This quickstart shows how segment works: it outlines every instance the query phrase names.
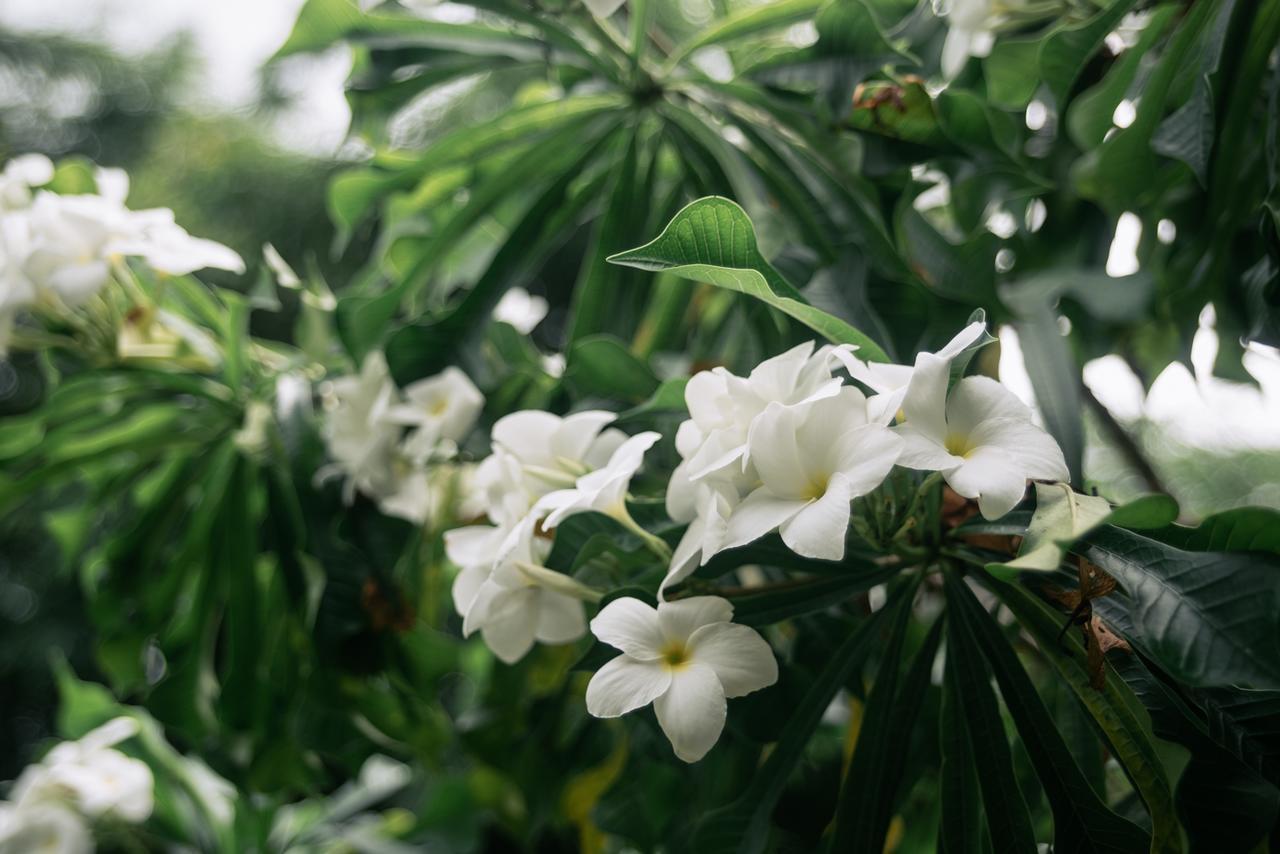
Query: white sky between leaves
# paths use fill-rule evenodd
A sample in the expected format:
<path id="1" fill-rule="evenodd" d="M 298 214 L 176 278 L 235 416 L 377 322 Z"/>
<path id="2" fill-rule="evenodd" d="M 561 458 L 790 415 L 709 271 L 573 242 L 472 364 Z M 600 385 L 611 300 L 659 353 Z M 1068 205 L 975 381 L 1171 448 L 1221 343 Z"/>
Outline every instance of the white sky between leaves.
<path id="1" fill-rule="evenodd" d="M 0 0 L 0 24 L 16 31 L 63 33 L 104 43 L 129 56 L 158 48 L 185 31 L 193 38 L 199 64 L 184 102 L 193 109 L 236 110 L 251 105 L 258 93 L 258 68 L 286 39 L 302 0 Z M 1126 422 L 1144 415 L 1165 427 L 1176 441 L 1207 448 L 1280 448 L 1280 354 L 1269 348 L 1250 348 L 1245 367 L 1258 379 L 1261 390 L 1216 379 L 1209 372 L 1218 342 L 1206 317 L 1193 349 L 1194 373 L 1179 365 L 1170 365 L 1144 397 L 1140 383 L 1117 356 L 1096 360 L 1086 367 L 1085 381 L 1107 407 Z M 283 146 L 318 154 L 334 153 L 343 140 L 349 116 L 341 88 L 350 63 L 344 52 L 336 51 L 315 59 L 298 61 L 286 80 L 298 103 L 270 130 Z M 1000 330 L 1004 346 L 1000 367 L 1001 377 L 1025 402 L 1035 401 L 1013 330 Z M 1107 270 L 1117 276 L 1133 271 L 1140 224 L 1135 216 L 1122 219 Z"/>

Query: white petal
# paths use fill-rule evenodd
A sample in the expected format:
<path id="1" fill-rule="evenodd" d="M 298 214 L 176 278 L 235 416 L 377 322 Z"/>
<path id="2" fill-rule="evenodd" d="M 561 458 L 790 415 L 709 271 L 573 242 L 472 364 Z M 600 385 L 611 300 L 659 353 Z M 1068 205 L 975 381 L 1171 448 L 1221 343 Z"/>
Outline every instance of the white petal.
<path id="1" fill-rule="evenodd" d="M 487 623 L 482 630 L 482 636 L 486 644 L 500 660 L 508 664 L 512 664 L 521 659 L 533 646 L 536 624 L 536 608 L 524 607 L 504 613 L 504 618 Z"/>
<path id="2" fill-rule="evenodd" d="M 586 691 L 586 704 L 588 712 L 595 717 L 608 718 L 617 717 L 649 704 L 668 690 L 671 683 L 671 672 L 664 663 L 657 661 L 640 661 L 623 654 L 611 660 L 592 676 Z"/>
<path id="3" fill-rule="evenodd" d="M 689 638 L 689 651 L 693 662 L 711 667 L 720 681 L 726 697 L 731 698 L 743 696 L 771 685 L 777 681 L 778 671 L 776 660 L 771 647 L 756 631 L 749 627 L 725 622 L 704 626 L 696 630 Z"/>
<path id="4" fill-rule="evenodd" d="M 839 440 L 840 451 L 839 472 L 847 481 L 853 498 L 866 495 L 881 484 L 897 462 L 904 446 L 904 440 L 888 428 L 877 424 L 868 424 L 843 434 Z"/>
<path id="5" fill-rule="evenodd" d="M 990 447 L 977 450 L 970 454 L 961 467 L 944 475 L 948 483 L 956 492 L 965 497 L 979 499 L 979 506 L 984 518 L 995 519 L 1003 516 L 1021 500 L 1025 492 L 1026 476 L 1007 455 L 998 448 Z"/>
<path id="6" fill-rule="evenodd" d="M 499 528 L 492 526 L 476 525 L 457 528 L 444 532 L 444 542 L 447 556 L 450 561 L 459 566 L 466 566 L 492 563 L 498 556 L 500 547 L 506 534 Z"/>
<path id="7" fill-rule="evenodd" d="M 604 428 L 616 418 L 616 414 L 605 411 L 584 411 L 567 416 L 551 437 L 550 448 L 553 457 L 576 461 L 583 461 L 590 447 Z"/>
<path id="8" fill-rule="evenodd" d="M 1030 409 L 1002 384 L 988 377 L 975 376 L 961 379 L 952 391 L 947 403 L 946 418 L 949 431 L 964 435 L 971 433 L 981 422 L 996 418 L 1009 418 L 1031 423 L 1032 417 Z"/>
<path id="9" fill-rule="evenodd" d="M 669 739 L 678 758 L 686 762 L 697 762 L 714 746 L 724 727 L 727 709 L 725 694 L 719 679 L 710 667 L 691 662 L 673 673 L 670 688 L 653 702 L 660 726 Z"/>
<path id="10" fill-rule="evenodd" d="M 905 441 L 896 464 L 912 469 L 933 471 L 951 471 L 964 463 L 964 458 L 949 453 L 942 443 L 921 433 L 908 423 L 898 426 L 892 429 Z"/>
<path id="11" fill-rule="evenodd" d="M 979 320 L 969 324 L 963 329 L 946 345 L 934 354 L 939 357 L 950 361 L 979 339 L 987 326 Z"/>
<path id="12" fill-rule="evenodd" d="M 569 596 L 545 589 L 538 591 L 538 618 L 535 630 L 535 636 L 538 641 L 550 644 L 562 644 L 571 642 L 583 636 L 586 631 L 586 621 L 582 602 Z"/>
<path id="13" fill-rule="evenodd" d="M 716 623 L 728 622 L 732 620 L 733 610 L 732 604 L 724 598 L 712 596 L 697 596 L 659 604 L 658 610 L 658 620 L 663 635 L 669 640 L 681 642 L 688 640 L 695 631 L 704 626 Z"/>
<path id="14" fill-rule="evenodd" d="M 783 540 L 790 549 L 803 556 L 829 560 L 839 560 L 843 558 L 845 549 L 845 534 L 848 527 L 850 515 L 850 504 L 853 494 L 849 481 L 839 472 L 831 477 L 824 495 L 804 508 L 781 527 L 780 532 Z"/>
<path id="15" fill-rule="evenodd" d="M 753 541 L 770 532 L 793 517 L 809 504 L 809 500 L 777 497 L 766 488 L 761 487 L 749 495 L 733 511 L 729 519 L 723 548 L 733 548 Z"/>
<path id="16" fill-rule="evenodd" d="M 658 600 L 662 601 L 667 587 L 677 584 L 693 573 L 699 567 L 706 522 L 701 516 L 693 520 L 675 549 L 666 575 L 659 586 Z"/>
<path id="17" fill-rule="evenodd" d="M 457 612 L 464 617 L 469 611 L 481 587 L 490 575 L 490 569 L 488 565 L 478 564 L 464 567 L 456 577 L 452 586 L 452 598 Z"/>
<path id="18" fill-rule="evenodd" d="M 590 623 L 591 632 L 601 641 L 621 650 L 632 658 L 650 660 L 660 658 L 665 639 L 659 627 L 658 612 L 646 603 L 631 597 L 622 597 L 611 602 L 602 609 Z"/>
<path id="19" fill-rule="evenodd" d="M 979 449 L 990 447 L 997 448 L 1004 452 L 1019 469 L 1025 477 L 1038 479 L 1064 481 L 1070 477 L 1061 449 L 1051 435 L 1029 421 L 1009 418 L 998 418 L 983 422 L 970 436 L 971 442 Z"/>
<path id="20" fill-rule="evenodd" d="M 914 371 L 902 404 L 902 410 L 907 423 L 922 434 L 941 443 L 945 440 L 947 431 L 946 406 L 950 369 L 950 361 L 928 353 L 919 353 L 916 359 Z"/>
<path id="21" fill-rule="evenodd" d="M 561 419 L 550 413 L 534 410 L 527 410 L 512 413 L 499 419 L 493 426 L 491 436 L 493 444 L 501 446 L 514 455 L 524 464 L 549 465 L 552 461 L 549 450 L 552 436 L 561 423 Z"/>
<path id="22" fill-rule="evenodd" d="M 813 448 L 801 448 L 800 431 L 805 422 L 806 410 L 784 406 L 776 402 L 770 404 L 762 414 L 752 423 L 748 441 L 751 457 L 763 484 L 775 495 L 788 498 L 800 498 L 810 489 L 810 482 L 806 474 L 806 456 L 813 454 Z"/>

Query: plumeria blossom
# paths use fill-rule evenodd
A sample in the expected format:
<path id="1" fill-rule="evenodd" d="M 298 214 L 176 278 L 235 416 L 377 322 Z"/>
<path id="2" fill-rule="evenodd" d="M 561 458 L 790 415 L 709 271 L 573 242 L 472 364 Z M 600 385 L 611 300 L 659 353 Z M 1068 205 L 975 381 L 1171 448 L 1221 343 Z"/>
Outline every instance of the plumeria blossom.
<path id="1" fill-rule="evenodd" d="M 55 173 L 54 163 L 44 155 L 34 154 L 26 154 L 11 159 L 0 173 L 0 212 L 25 208 L 29 206 L 33 197 L 33 189 L 47 184 L 53 180 Z"/>
<path id="2" fill-rule="evenodd" d="M 725 537 L 725 547 L 744 545 L 777 528 L 789 549 L 808 557 L 837 560 L 844 556 L 845 535 L 850 519 L 850 502 L 878 487 L 894 466 L 905 443 L 886 426 L 869 420 L 866 397 L 854 387 L 844 387 L 833 397 L 819 399 L 799 408 L 772 404 L 751 430 L 751 458 L 762 483 L 733 510 Z"/>
<path id="3" fill-rule="evenodd" d="M 608 515 L 626 524 L 631 521 L 625 502 L 630 481 L 643 463 L 645 452 L 662 437 L 659 433 L 649 431 L 632 436 L 617 448 L 603 467 L 578 477 L 571 488 L 551 492 L 540 499 L 534 510 L 546 513 L 545 526 L 553 529 L 569 514 L 594 511 Z"/>
<path id="4" fill-rule="evenodd" d="M 484 397 L 464 372 L 454 367 L 448 367 L 438 375 L 409 384 L 403 390 L 404 402 L 389 407 L 387 415 L 391 421 L 415 428 L 406 441 L 405 451 L 411 456 L 426 458 L 441 440 L 458 442 L 470 432 L 483 409 Z"/>
<path id="5" fill-rule="evenodd" d="M 114 749 L 114 745 L 137 734 L 140 725 L 133 718 L 119 717 L 101 726 L 76 741 L 64 742 L 54 747 L 39 764 L 29 767 L 14 784 L 10 797 L 19 804 L 29 801 L 64 801 L 72 804 L 81 812 L 91 817 L 111 815 L 133 823 L 144 821 L 152 812 L 154 781 L 148 765 Z"/>
<path id="6" fill-rule="evenodd" d="M 511 288 L 505 292 L 494 309 L 492 315 L 495 320 L 507 323 L 523 335 L 529 335 L 546 316 L 549 308 L 547 300 L 543 297 L 532 295 L 522 288 Z"/>
<path id="7" fill-rule="evenodd" d="M 69 807 L 60 803 L 35 803 L 23 805 L 0 803 L 0 854 L 30 854 L 37 851 L 46 854 L 88 854 L 94 850 L 93 839 L 86 819 Z"/>
<path id="8" fill-rule="evenodd" d="M 839 358 L 852 378 L 863 384 L 876 393 L 869 400 L 869 415 L 874 420 L 887 423 L 895 417 L 902 418 L 901 404 L 907 394 L 916 371 L 915 367 L 889 363 L 865 362 L 844 351 L 836 351 L 835 355 Z M 986 329 L 985 321 L 974 321 L 966 326 L 942 348 L 934 353 L 922 353 L 917 355 L 916 364 L 931 357 L 945 362 L 949 368 L 953 360 L 981 339 Z"/>
<path id="9" fill-rule="evenodd" d="M 725 724 L 728 698 L 740 697 L 772 685 L 778 678 L 777 664 L 769 644 L 752 628 L 732 623 L 733 606 L 724 598 L 705 596 L 660 603 L 656 609 L 634 598 L 619 598 L 605 606 L 591 622 L 591 630 L 599 640 L 623 651 L 593 675 L 586 692 L 587 710 L 596 717 L 617 717 L 653 703 L 658 721 L 678 757 L 686 762 L 697 762 L 715 745 Z"/>
<path id="10" fill-rule="evenodd" d="M 330 454 L 347 478 L 347 499 L 352 499 L 355 489 L 374 496 L 385 494 L 393 487 L 391 463 L 402 428 L 389 418 L 389 411 L 396 401 L 396 390 L 384 357 L 379 351 L 366 356 L 359 374 L 333 379 L 324 400 L 326 410 L 325 437 Z"/>
<path id="11" fill-rule="evenodd" d="M 948 394 L 949 365 L 936 357 L 918 361 L 913 383 L 903 403 L 905 422 L 894 429 L 905 441 L 900 464 L 917 469 L 940 471 L 952 489 L 964 497 L 977 498 L 982 515 L 991 520 L 1005 515 L 1022 499 L 1028 479 L 1067 480 L 1070 476 L 1061 450 L 1053 438 L 1033 422 L 1032 413 L 1015 395 L 995 380 L 979 376 L 961 379 Z"/>
<path id="12" fill-rule="evenodd" d="M 945 77 L 950 80 L 960 73 L 969 57 L 986 57 L 994 45 L 994 31 L 1001 19 L 993 0 L 950 0 L 950 7 L 946 14 L 948 29 L 941 54 L 941 67 Z"/>
<path id="13" fill-rule="evenodd" d="M 455 607 L 464 617 L 463 633 L 467 637 L 479 630 L 487 646 L 505 663 L 514 663 L 528 653 L 535 641 L 550 644 L 569 643 L 583 636 L 587 630 L 582 600 L 565 592 L 577 590 L 576 582 L 541 566 L 550 550 L 550 542 L 537 534 L 537 519 L 530 515 L 510 534 L 499 540 L 501 529 L 482 526 L 458 529 L 446 533 L 446 550 L 450 559 L 462 567 L 452 589 Z M 557 577 L 564 579 L 556 590 Z"/>

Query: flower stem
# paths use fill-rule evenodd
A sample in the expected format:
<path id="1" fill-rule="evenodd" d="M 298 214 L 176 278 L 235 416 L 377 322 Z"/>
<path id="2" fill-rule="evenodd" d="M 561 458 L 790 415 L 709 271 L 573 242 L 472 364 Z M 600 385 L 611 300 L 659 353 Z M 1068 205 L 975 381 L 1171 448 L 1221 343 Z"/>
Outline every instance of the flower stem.
<path id="1" fill-rule="evenodd" d="M 672 551 L 665 541 L 643 528 L 630 514 L 624 504 L 614 516 L 628 531 L 640 538 L 644 545 L 665 563 L 669 563 L 672 556 Z"/>

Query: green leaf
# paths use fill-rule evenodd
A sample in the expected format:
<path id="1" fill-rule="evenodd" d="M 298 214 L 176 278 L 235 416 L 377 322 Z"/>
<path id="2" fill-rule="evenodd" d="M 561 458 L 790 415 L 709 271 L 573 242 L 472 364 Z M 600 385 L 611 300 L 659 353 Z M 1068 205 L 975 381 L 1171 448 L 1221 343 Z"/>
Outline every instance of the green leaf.
<path id="1" fill-rule="evenodd" d="M 992 106 L 1008 110 L 1023 110 L 1031 100 L 1039 84 L 1039 71 L 1037 64 L 1040 47 L 1040 39 L 1004 38 L 997 40 L 990 53 L 982 62 L 987 86 L 987 96 Z"/>
<path id="2" fill-rule="evenodd" d="M 985 229 L 974 237 L 959 244 L 954 243 L 946 237 L 919 211 L 912 205 L 910 197 L 904 196 L 897 209 L 896 228 L 903 256 L 927 287 L 938 295 L 971 306 L 989 305 L 994 301 L 995 293 L 994 259 L 1000 242 Z"/>
<path id="3" fill-rule="evenodd" d="M 1280 511 L 1262 507 L 1242 507 L 1209 516 L 1194 528 L 1174 525 L 1152 533 L 1152 537 L 1177 548 L 1189 551 L 1260 552 L 1280 553 Z"/>
<path id="4" fill-rule="evenodd" d="M 1079 494 L 1063 483 L 1047 484 L 1036 482 L 1036 508 L 1017 558 L 1001 564 L 992 564 L 987 567 L 991 572 L 1001 568 L 1052 571 L 1058 569 L 1066 549 L 1083 535 L 1105 523 L 1131 527 L 1159 528 L 1177 518 L 1177 503 L 1167 496 L 1159 495 L 1145 496 L 1121 507 L 1114 508 L 1104 498 Z"/>
<path id="5" fill-rule="evenodd" d="M 947 595 L 948 613 L 982 650 L 993 671 L 1006 706 L 1032 761 L 1054 814 L 1054 851 L 1127 853 L 1146 849 L 1150 843 L 1149 835 L 1135 825 L 1112 812 L 1090 785 L 1031 680 L 999 626 L 966 586 L 948 573 Z"/>
<path id="6" fill-rule="evenodd" d="M 758 854 L 766 847 L 770 817 L 788 779 L 799 763 L 806 745 L 837 692 L 861 665 L 878 642 L 886 620 L 909 608 L 916 588 L 916 580 L 911 580 L 895 591 L 888 604 L 858 627 L 832 653 L 826 665 L 794 711 L 779 740 L 763 764 L 754 774 L 745 791 L 731 803 L 706 814 L 694 829 L 691 845 L 700 854 Z"/>
<path id="7" fill-rule="evenodd" d="M 780 0 L 766 4 L 742 7 L 702 28 L 672 51 L 666 63 L 670 68 L 698 49 L 706 46 L 723 44 L 806 20 L 812 16 L 822 5 L 822 0 Z"/>
<path id="8" fill-rule="evenodd" d="M 1136 0 L 1115 0 L 1084 22 L 1065 23 L 1057 27 L 1042 41 L 1038 57 L 1041 77 L 1060 104 L 1065 104 L 1072 86 L 1091 56 L 1101 45 L 1106 35 L 1113 30 L 1123 17 L 1135 4 Z"/>
<path id="9" fill-rule="evenodd" d="M 770 590 L 748 591 L 730 596 L 735 608 L 735 621 L 752 626 L 763 626 L 821 611 L 885 582 L 902 571 L 897 567 L 875 567 L 868 564 L 860 571 L 851 567 L 846 573 L 797 580 L 788 587 Z"/>
<path id="10" fill-rule="evenodd" d="M 753 226 L 743 209 L 729 199 L 709 197 L 694 202 L 682 209 L 658 237 L 644 246 L 609 257 L 610 262 L 652 271 L 667 270 L 686 279 L 710 284 L 749 295 L 794 318 L 833 342 L 854 344 L 859 347 L 859 357 L 874 361 L 887 361 L 884 352 L 875 342 L 850 325 L 807 304 L 800 292 L 786 282 L 759 253 Z"/>
<path id="11" fill-rule="evenodd" d="M 1130 595 L 1135 629 L 1142 647 L 1176 678 L 1192 686 L 1247 685 L 1262 689 L 1280 689 L 1280 559 L 1272 555 L 1185 551 L 1128 531 L 1107 526 L 1086 537 L 1072 549 L 1114 577 Z"/>
<path id="12" fill-rule="evenodd" d="M 970 741 L 981 789 L 987 826 L 995 850 L 1001 852 L 1031 852 L 1036 850 L 1036 842 L 1026 804 L 1018 787 L 1012 764 L 1012 756 L 996 699 L 990 688 L 991 672 L 962 621 L 948 620 L 946 668 L 960 694 L 958 698 L 963 705 L 963 714 L 950 720 L 953 725 L 962 726 Z M 955 611 L 954 601 L 959 594 L 955 588 L 964 583 L 949 571 L 945 576 L 949 611 Z M 948 737 L 960 738 L 958 733 Z"/>
<path id="13" fill-rule="evenodd" d="M 909 620 L 903 619 L 896 624 L 885 652 L 860 725 L 855 749 L 842 784 L 830 851 L 883 851 L 888 830 L 899 795 L 916 718 L 924 702 L 942 633 L 943 622 L 941 617 L 935 621 L 899 689 L 899 660 Z"/>
<path id="14" fill-rule="evenodd" d="M 646 401 L 619 414 L 614 424 L 619 425 L 643 420 L 655 415 L 686 413 L 685 390 L 688 380 L 687 376 L 664 380 Z"/>
<path id="15" fill-rule="evenodd" d="M 939 726 L 939 742 L 941 757 L 940 780 L 938 794 L 941 801 L 941 824 L 939 836 L 939 849 L 946 854 L 962 854 L 991 851 L 991 841 L 982 820 L 979 782 L 976 770 L 979 764 L 968 731 L 968 701 L 961 683 L 959 669 L 948 666 L 944 669 Z"/>
<path id="16" fill-rule="evenodd" d="M 1153 824 L 1151 852 L 1178 851 L 1182 849 L 1170 784 L 1154 743 L 1149 722 L 1138 714 L 1142 707 L 1109 667 L 1106 671 L 1105 687 L 1101 692 L 1091 686 L 1086 652 L 1076 634 L 1060 636 L 1060 625 L 1064 617 L 1017 585 L 1005 583 L 981 573 L 979 578 L 1013 613 L 1022 627 L 1035 641 L 1043 658 L 1050 663 L 1082 703 L 1106 738 L 1112 753 L 1120 763 L 1144 802 Z"/>
<path id="17" fill-rule="evenodd" d="M 624 343 L 612 335 L 591 335 L 576 341 L 570 346 L 564 380 L 580 398 L 594 396 L 634 402 L 644 401 L 659 388 L 659 381 L 648 366 L 629 351 Z"/>

